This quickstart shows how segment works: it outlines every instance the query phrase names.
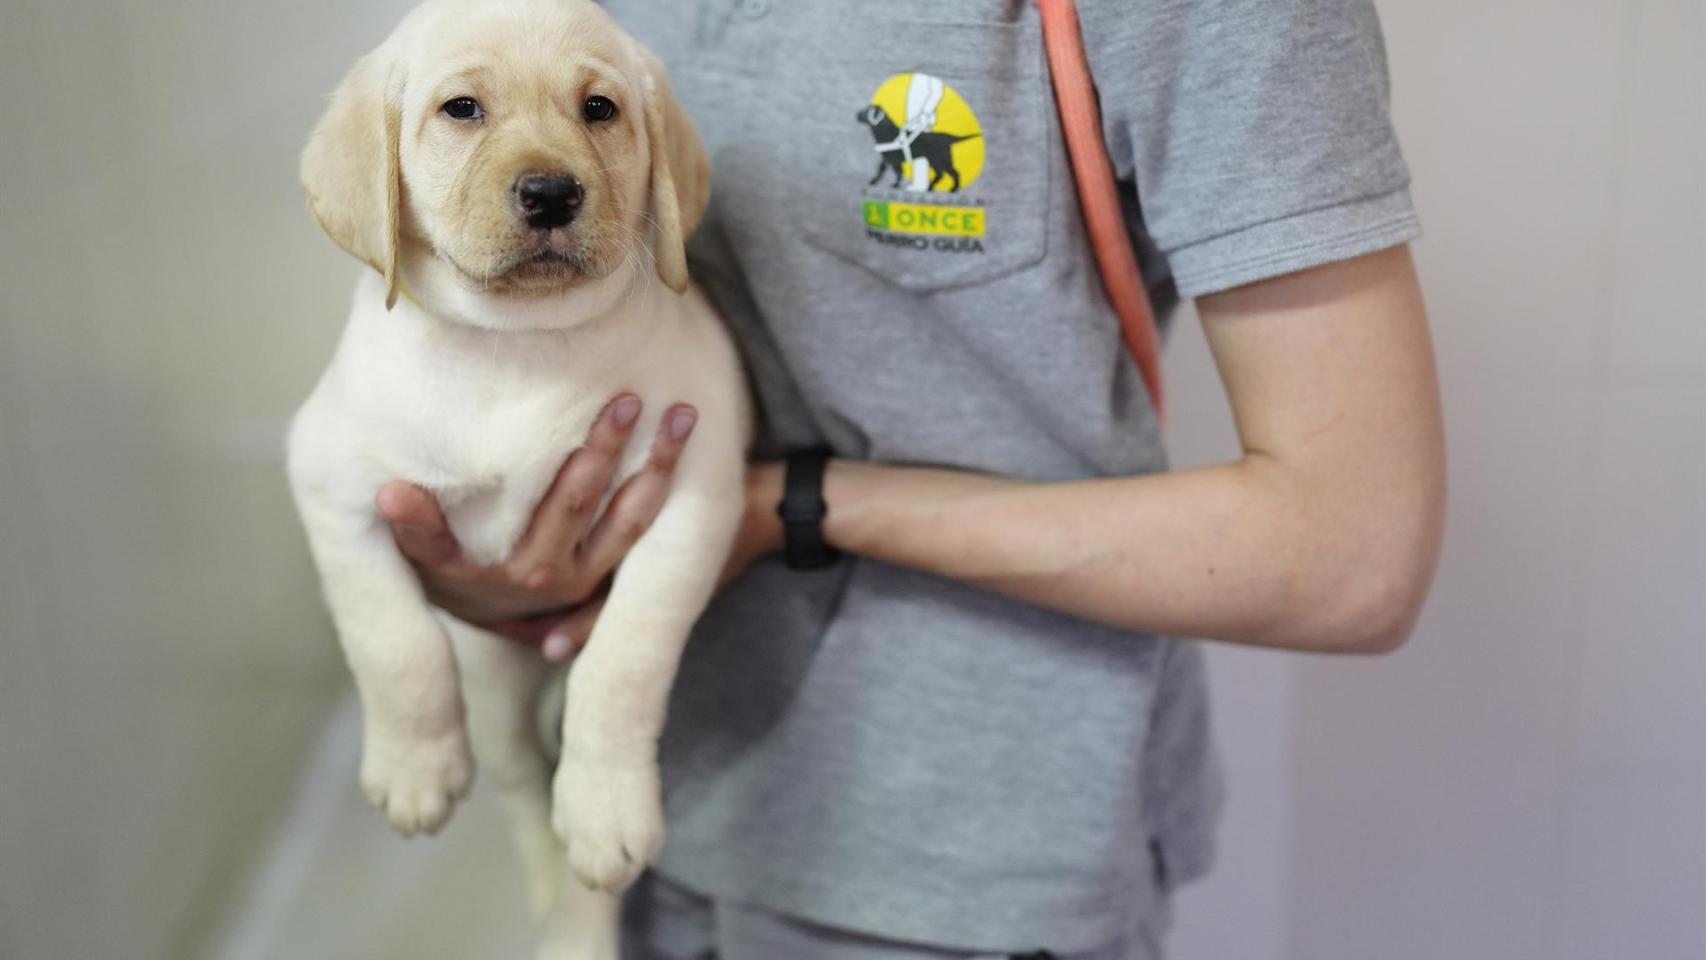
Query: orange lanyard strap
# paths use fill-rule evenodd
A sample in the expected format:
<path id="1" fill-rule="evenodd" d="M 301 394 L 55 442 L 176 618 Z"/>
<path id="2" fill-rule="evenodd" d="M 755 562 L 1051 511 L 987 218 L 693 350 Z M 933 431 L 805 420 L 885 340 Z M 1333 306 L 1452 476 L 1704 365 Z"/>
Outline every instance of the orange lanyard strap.
<path id="1" fill-rule="evenodd" d="M 1142 377 L 1158 419 L 1164 418 L 1164 409 L 1159 337 L 1150 302 L 1123 217 L 1112 166 L 1102 135 L 1100 117 L 1074 0 L 1038 0 L 1045 44 L 1055 95 L 1082 212 L 1106 293 L 1120 322 L 1123 337 Z"/>

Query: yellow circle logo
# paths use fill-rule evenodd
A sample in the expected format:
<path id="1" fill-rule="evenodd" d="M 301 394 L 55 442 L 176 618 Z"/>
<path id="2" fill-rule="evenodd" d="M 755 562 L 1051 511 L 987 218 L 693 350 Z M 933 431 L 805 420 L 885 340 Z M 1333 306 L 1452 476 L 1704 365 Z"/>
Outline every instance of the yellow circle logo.
<path id="1" fill-rule="evenodd" d="M 871 131 L 879 161 L 870 185 L 875 186 L 887 178 L 889 187 L 920 193 L 934 192 L 955 193 L 974 182 L 984 166 L 985 145 L 977 118 L 960 94 L 938 77 L 914 71 L 891 76 L 873 94 L 870 104 L 859 112 L 857 119 Z"/>

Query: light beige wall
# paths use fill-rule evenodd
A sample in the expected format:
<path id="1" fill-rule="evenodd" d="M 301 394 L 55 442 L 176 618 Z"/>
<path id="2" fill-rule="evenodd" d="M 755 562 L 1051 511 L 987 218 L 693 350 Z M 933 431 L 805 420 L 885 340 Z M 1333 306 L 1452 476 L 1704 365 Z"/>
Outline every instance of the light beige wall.
<path id="1" fill-rule="evenodd" d="M 0 958 L 12 960 L 179 960 L 188 955 L 290 787 L 294 766 L 342 681 L 282 482 L 278 453 L 284 419 L 327 357 L 355 267 L 317 234 L 295 185 L 294 159 L 324 92 L 360 48 L 382 34 L 403 5 L 375 3 L 353 13 L 334 3 L 11 1 L 0 10 Z"/>
<path id="2" fill-rule="evenodd" d="M 1585 960 L 1609 957 L 1690 960 L 1706 957 L 1706 448 L 1706 5 L 1697 0 L 1388 0 L 1381 4 L 1394 71 L 1395 109 L 1427 235 L 1417 247 L 1438 340 L 1449 435 L 1452 515 L 1436 593 L 1410 647 L 1383 661 L 1283 660 L 1259 653 L 1216 652 L 1217 708 L 1234 770 L 1224 869 L 1182 902 L 1178 958 L 1266 960 Z M 1190 336 L 1172 347 L 1179 381 L 1212 376 Z"/>

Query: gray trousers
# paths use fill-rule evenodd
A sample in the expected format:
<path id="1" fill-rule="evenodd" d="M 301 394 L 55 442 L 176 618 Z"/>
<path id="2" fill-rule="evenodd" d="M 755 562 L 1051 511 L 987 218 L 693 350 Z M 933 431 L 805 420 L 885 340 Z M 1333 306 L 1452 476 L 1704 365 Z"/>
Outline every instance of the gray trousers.
<path id="1" fill-rule="evenodd" d="M 1009 960 L 1009 955 L 896 942 L 827 927 L 774 914 L 751 905 L 707 899 L 653 874 L 647 874 L 628 896 L 624 907 L 623 960 Z M 1015 960 L 1163 960 L 1158 932 L 1138 927 L 1115 943 L 1092 951 L 1066 954 L 1031 951 L 1010 955 Z"/>

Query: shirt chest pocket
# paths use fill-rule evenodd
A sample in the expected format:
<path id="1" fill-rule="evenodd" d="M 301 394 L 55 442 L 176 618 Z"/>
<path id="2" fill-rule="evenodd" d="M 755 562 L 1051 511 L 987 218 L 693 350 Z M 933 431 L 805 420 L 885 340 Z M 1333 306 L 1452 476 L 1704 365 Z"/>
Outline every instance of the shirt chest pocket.
<path id="1" fill-rule="evenodd" d="M 800 63 L 802 128 L 800 165 L 788 191 L 801 238 L 900 287 L 923 292 L 984 283 L 1041 262 L 1047 240 L 1052 151 L 1046 70 L 1037 26 L 1026 23 L 938 23 L 872 18 L 854 32 L 817 48 L 819 64 Z"/>

